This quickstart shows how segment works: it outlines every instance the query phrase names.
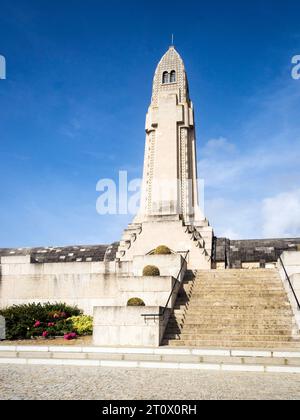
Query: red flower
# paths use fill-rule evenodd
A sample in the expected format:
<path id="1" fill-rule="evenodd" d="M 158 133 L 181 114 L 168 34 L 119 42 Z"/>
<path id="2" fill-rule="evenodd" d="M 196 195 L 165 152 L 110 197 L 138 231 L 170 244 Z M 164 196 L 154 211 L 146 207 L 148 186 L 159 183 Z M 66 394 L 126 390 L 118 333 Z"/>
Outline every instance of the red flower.
<path id="1" fill-rule="evenodd" d="M 40 321 L 36 321 L 35 325 L 34 323 L 34 328 L 37 328 L 41 326 L 41 322 Z"/>
<path id="2" fill-rule="evenodd" d="M 55 323 L 50 322 L 49 324 L 48 322 L 48 327 L 54 327 L 55 325 Z"/>
<path id="3" fill-rule="evenodd" d="M 64 337 L 64 339 L 69 341 L 77 338 L 77 334 L 75 333 L 68 333 L 70 334 L 65 334 Z"/>
<path id="4" fill-rule="evenodd" d="M 46 331 L 45 330 L 42 334 L 43 337 L 46 338 L 48 337 L 49 333 Z"/>

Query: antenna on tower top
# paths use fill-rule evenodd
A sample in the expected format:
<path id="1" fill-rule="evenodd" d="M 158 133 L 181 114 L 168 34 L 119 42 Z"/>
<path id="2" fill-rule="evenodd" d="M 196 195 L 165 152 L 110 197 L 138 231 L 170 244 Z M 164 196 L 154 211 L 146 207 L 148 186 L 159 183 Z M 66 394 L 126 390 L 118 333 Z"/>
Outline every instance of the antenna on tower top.
<path id="1" fill-rule="evenodd" d="M 174 46 L 174 34 L 172 34 L 171 46 Z"/>

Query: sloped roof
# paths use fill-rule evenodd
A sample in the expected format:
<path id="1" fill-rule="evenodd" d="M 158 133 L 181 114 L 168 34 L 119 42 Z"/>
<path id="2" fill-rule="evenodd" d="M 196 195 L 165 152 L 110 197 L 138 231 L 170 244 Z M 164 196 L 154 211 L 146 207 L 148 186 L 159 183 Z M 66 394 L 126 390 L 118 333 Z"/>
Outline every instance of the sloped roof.
<path id="1" fill-rule="evenodd" d="M 115 243 L 111 245 L 95 245 L 89 246 L 85 245 L 81 246 L 53 247 L 25 248 L 0 248 L 0 257 L 7 256 L 21 256 L 30 255 L 32 263 L 52 263 L 75 262 L 93 262 L 114 261 L 115 259 L 119 243 Z"/>
<path id="2" fill-rule="evenodd" d="M 232 264 L 238 262 L 247 263 L 263 261 L 267 263 L 277 261 L 279 255 L 285 251 L 295 251 L 300 244 L 300 238 L 269 239 L 249 240 L 233 240 L 222 238 L 214 238 L 214 254 L 213 259 L 217 262 L 224 262 L 226 258 Z"/>

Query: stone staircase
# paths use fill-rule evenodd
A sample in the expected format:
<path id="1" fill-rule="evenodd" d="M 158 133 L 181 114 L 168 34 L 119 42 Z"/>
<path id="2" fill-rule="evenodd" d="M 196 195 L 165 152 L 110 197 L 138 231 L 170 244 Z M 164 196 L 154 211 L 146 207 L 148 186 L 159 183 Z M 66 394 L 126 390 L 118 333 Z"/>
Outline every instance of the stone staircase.
<path id="1" fill-rule="evenodd" d="M 193 277 L 189 274 L 178 297 L 174 311 L 170 319 L 165 335 L 163 345 L 186 347 L 245 348 L 300 348 L 300 336 L 294 320 L 292 311 L 288 298 L 277 270 L 261 269 L 259 270 L 222 270 L 200 271 Z"/>
<path id="2" fill-rule="evenodd" d="M 199 248 L 199 250 L 205 258 L 209 264 L 211 260 L 211 246 L 212 248 L 211 238 L 208 240 L 205 239 L 205 231 L 203 234 L 203 229 L 208 228 L 209 224 L 207 220 L 203 221 L 201 226 L 186 225 L 182 219 L 178 216 L 165 216 L 157 221 L 156 219 L 157 223 L 168 222 L 175 222 L 179 223 L 183 233 L 188 236 L 190 240 L 196 248 Z M 133 245 L 139 240 L 143 233 L 143 223 L 131 223 L 124 231 L 116 253 L 116 261 L 125 261 L 128 256 L 128 252 L 132 249 Z"/>
<path id="3" fill-rule="evenodd" d="M 142 224 L 131 223 L 124 231 L 117 251 L 116 258 L 118 260 L 119 260 L 124 257 L 125 257 L 127 251 L 131 248 L 132 244 L 136 241 L 139 235 L 141 235 L 142 231 Z"/>

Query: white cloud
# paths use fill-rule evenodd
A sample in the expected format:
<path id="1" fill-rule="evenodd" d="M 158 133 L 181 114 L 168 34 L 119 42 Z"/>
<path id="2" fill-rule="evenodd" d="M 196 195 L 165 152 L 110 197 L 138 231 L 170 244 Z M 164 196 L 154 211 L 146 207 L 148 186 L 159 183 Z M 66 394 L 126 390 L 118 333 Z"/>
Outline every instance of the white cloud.
<path id="1" fill-rule="evenodd" d="M 281 193 L 271 198 L 266 198 L 263 202 L 262 208 L 263 220 L 263 234 L 267 237 L 291 237 L 300 236 L 300 189 L 298 189 L 293 191 Z"/>
<path id="2" fill-rule="evenodd" d="M 242 239 L 251 238 L 300 236 L 300 192 L 299 188 L 300 170 L 299 164 L 300 158 L 300 121 L 299 116 L 300 92 L 290 80 L 284 79 L 272 84 L 261 92 L 255 92 L 255 95 L 247 100 L 248 110 L 248 116 L 241 125 L 236 127 L 232 134 L 232 138 L 220 137 L 214 137 L 206 142 L 200 149 L 198 167 L 199 177 L 205 180 L 205 215 L 210 221 L 215 230 L 216 235 Z"/>
<path id="3" fill-rule="evenodd" d="M 205 184 L 209 187 L 218 188 L 227 186 L 231 187 L 233 183 L 238 183 L 241 187 L 243 181 L 251 184 L 251 179 L 266 171 L 270 174 L 275 173 L 276 170 L 283 171 L 286 175 L 286 167 L 298 167 L 298 163 L 300 158 L 300 150 L 299 146 L 295 147 L 288 146 L 283 142 L 278 146 L 269 142 L 264 146 L 254 148 L 250 150 L 246 150 L 241 151 L 227 140 L 221 138 L 219 141 L 215 140 L 209 140 L 200 152 L 203 157 L 198 163 L 198 172 L 201 178 L 205 179 Z"/>
<path id="4" fill-rule="evenodd" d="M 224 154 L 224 153 L 229 154 L 227 153 L 231 154 L 235 152 L 236 148 L 234 144 L 230 143 L 227 139 L 223 137 L 220 137 L 216 139 L 210 139 L 205 145 L 202 151 L 202 153 L 206 156 L 214 156 L 219 153 Z"/>
<path id="5" fill-rule="evenodd" d="M 260 238 L 262 235 L 259 215 L 261 211 L 261 202 L 258 200 L 240 199 L 238 202 L 230 197 L 224 198 L 214 198 L 206 200 L 205 207 L 207 216 L 217 237 L 226 237 L 232 239 L 251 239 Z"/>

